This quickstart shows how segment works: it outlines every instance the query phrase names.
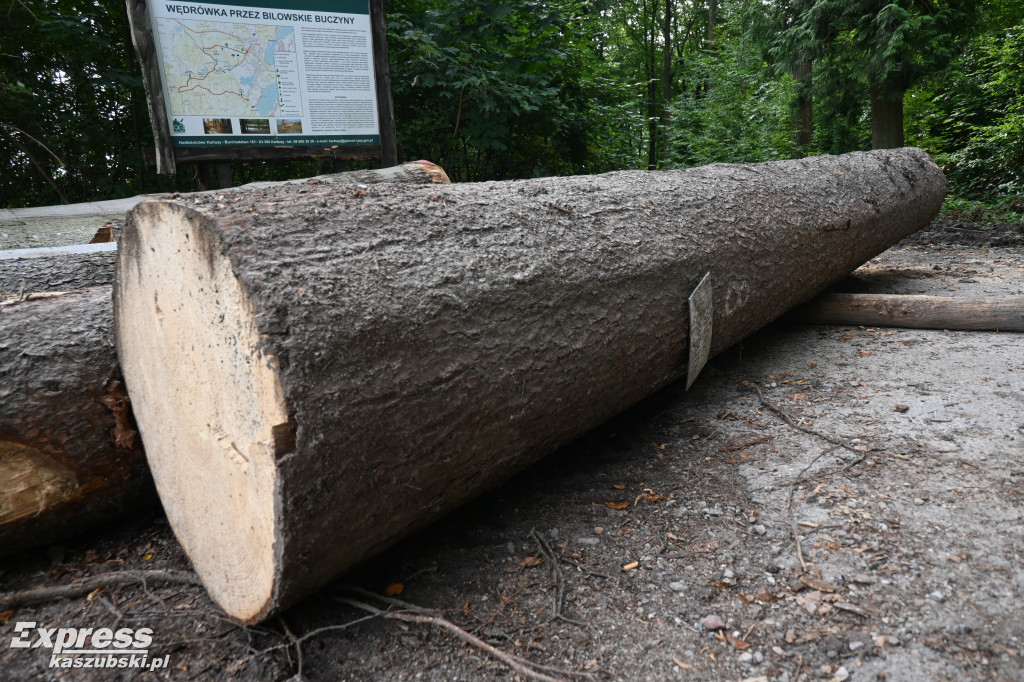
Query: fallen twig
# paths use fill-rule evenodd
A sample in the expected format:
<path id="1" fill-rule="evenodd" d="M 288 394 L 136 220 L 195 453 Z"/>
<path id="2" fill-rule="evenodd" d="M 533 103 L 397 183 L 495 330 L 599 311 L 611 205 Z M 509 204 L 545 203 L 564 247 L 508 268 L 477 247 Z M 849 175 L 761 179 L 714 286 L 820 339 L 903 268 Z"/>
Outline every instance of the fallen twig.
<path id="1" fill-rule="evenodd" d="M 360 590 L 356 590 L 361 594 L 371 596 L 377 600 L 414 610 L 416 612 L 384 610 L 367 603 L 344 597 L 334 596 L 336 601 L 372 614 L 377 617 L 415 623 L 432 625 L 448 631 L 467 643 L 485 652 L 503 662 L 520 675 L 543 682 L 565 682 L 565 677 L 553 677 L 541 671 L 545 670 L 561 675 L 590 677 L 585 673 L 579 673 L 551 668 L 503 651 L 491 645 L 444 618 L 434 615 L 427 615 L 422 608 L 391 598 L 383 597 Z"/>
<path id="2" fill-rule="evenodd" d="M 784 411 L 778 407 L 770 403 L 765 397 L 759 386 L 752 384 L 753 387 L 757 394 L 760 404 L 778 416 L 788 425 L 797 430 L 820 438 L 833 445 L 847 450 L 857 455 L 857 459 L 845 465 L 844 470 L 848 470 L 865 459 L 866 453 L 862 452 L 840 439 L 823 433 L 797 423 Z"/>
<path id="3" fill-rule="evenodd" d="M 823 451 L 816 456 L 802 469 L 791 483 L 787 499 L 787 512 L 796 547 L 797 556 L 803 570 L 807 570 L 807 565 L 804 559 L 801 546 L 801 536 L 799 531 L 799 527 L 795 519 L 792 508 L 792 503 L 795 490 L 801 481 L 804 474 L 823 456 L 835 449 L 834 447 Z"/>
<path id="4" fill-rule="evenodd" d="M 145 588 L 149 582 L 158 582 L 193 585 L 198 585 L 199 581 L 196 575 L 191 573 L 159 570 L 150 571 L 122 571 L 87 577 L 70 584 L 51 587 L 37 588 L 0 595 L 0 609 L 5 609 L 86 595 L 98 589 L 129 584 L 142 584 Z"/>

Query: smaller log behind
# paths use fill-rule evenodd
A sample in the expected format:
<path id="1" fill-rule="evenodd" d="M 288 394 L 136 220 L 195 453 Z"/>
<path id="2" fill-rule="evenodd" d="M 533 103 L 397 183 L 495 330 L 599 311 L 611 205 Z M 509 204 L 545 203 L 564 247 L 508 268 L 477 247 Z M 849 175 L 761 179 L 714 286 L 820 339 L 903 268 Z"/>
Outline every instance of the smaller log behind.
<path id="1" fill-rule="evenodd" d="M 112 284 L 116 257 L 115 248 L 83 253 L 71 253 L 55 251 L 52 255 L 17 256 L 0 258 L 0 300 L 21 294 L 68 291 Z"/>
<path id="2" fill-rule="evenodd" d="M 107 286 L 0 305 L 0 454 L 0 555 L 57 540 L 157 501 L 140 441 L 134 430 L 127 396 L 123 387 L 111 335 L 112 325 L 111 288 Z"/>
<path id="3" fill-rule="evenodd" d="M 788 321 L 812 324 L 834 324 L 931 329 L 1024 331 L 1024 302 L 1018 298 L 975 298 L 944 296 L 884 294 L 826 294 L 796 309 L 787 317 Z"/>

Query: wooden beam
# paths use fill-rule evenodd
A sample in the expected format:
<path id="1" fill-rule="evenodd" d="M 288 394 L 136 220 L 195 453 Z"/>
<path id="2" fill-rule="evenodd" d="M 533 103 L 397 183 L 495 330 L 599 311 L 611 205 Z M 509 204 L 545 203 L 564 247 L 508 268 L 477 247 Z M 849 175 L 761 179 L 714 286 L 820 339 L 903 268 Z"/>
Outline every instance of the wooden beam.
<path id="1" fill-rule="evenodd" d="M 793 311 L 787 317 L 788 321 L 812 324 L 852 325 L 932 329 L 1024 331 L 1024 300 L 1020 297 L 994 298 L 885 294 L 826 294 Z"/>

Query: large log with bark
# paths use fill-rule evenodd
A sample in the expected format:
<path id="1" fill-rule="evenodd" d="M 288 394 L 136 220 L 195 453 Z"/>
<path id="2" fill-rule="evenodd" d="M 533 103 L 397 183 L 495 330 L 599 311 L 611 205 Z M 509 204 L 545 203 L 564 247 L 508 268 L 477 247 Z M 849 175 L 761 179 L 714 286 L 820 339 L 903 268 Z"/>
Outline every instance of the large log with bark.
<path id="1" fill-rule="evenodd" d="M 119 356 L 157 487 L 171 524 L 213 599 L 235 620 L 257 622 L 656 390 L 687 373 L 691 346 L 717 353 L 840 279 L 899 239 L 929 223 L 945 198 L 946 179 L 922 150 L 903 149 L 755 165 L 715 165 L 696 169 L 429 187 L 275 187 L 211 198 L 140 203 L 132 212 L 121 245 L 114 299 Z"/>
<path id="2" fill-rule="evenodd" d="M 108 286 L 61 294 L 50 294 L 31 300 L 0 304 L 0 441 L 0 556 L 37 544 L 55 541 L 157 501 L 139 439 L 135 432 L 113 345 L 111 290 Z"/>

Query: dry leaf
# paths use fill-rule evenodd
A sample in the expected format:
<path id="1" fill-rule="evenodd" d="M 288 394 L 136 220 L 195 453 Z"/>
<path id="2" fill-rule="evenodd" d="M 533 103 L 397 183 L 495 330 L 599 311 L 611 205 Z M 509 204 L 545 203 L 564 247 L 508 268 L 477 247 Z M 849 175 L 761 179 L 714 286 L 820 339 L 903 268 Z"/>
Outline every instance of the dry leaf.
<path id="1" fill-rule="evenodd" d="M 726 632 L 725 635 L 726 640 L 736 648 L 740 650 L 744 650 L 750 647 L 752 645 L 750 643 L 733 636 L 730 633 Z"/>
<path id="2" fill-rule="evenodd" d="M 542 557 L 528 556 L 520 562 L 520 567 L 528 568 L 535 567 L 543 563 Z"/>
<path id="3" fill-rule="evenodd" d="M 681 668 L 686 669 L 693 669 L 694 667 L 693 665 L 682 662 L 679 658 L 673 657 L 674 663 Z"/>
<path id="4" fill-rule="evenodd" d="M 863 351 L 859 351 L 859 355 L 863 357 L 869 357 L 873 354 L 872 353 Z"/>
<path id="5" fill-rule="evenodd" d="M 627 485 L 626 483 L 621 483 L 617 484 L 614 484 L 612 487 L 617 490 L 622 490 L 626 489 Z"/>
<path id="6" fill-rule="evenodd" d="M 805 574 L 799 575 L 799 580 L 806 586 L 818 591 L 832 593 L 837 592 L 840 588 L 832 584 L 811 576 Z"/>
<path id="7" fill-rule="evenodd" d="M 629 502 L 606 502 L 606 505 L 611 508 L 617 510 L 623 510 L 629 508 Z"/>
<path id="8" fill-rule="evenodd" d="M 639 567 L 639 562 L 635 561 L 622 566 L 623 570 L 628 571 L 630 571 L 635 569 Z"/>
<path id="9" fill-rule="evenodd" d="M 387 586 L 385 593 L 388 596 L 396 596 L 400 594 L 404 591 L 404 584 L 399 582 L 395 582 Z"/>
<path id="10" fill-rule="evenodd" d="M 7 624 L 10 618 L 14 614 L 14 610 L 7 610 L 0 613 L 0 623 Z"/>
<path id="11" fill-rule="evenodd" d="M 367 193 L 364 189 L 360 188 L 359 187 L 353 195 L 352 195 L 354 198 L 359 197 L 365 196 Z"/>

